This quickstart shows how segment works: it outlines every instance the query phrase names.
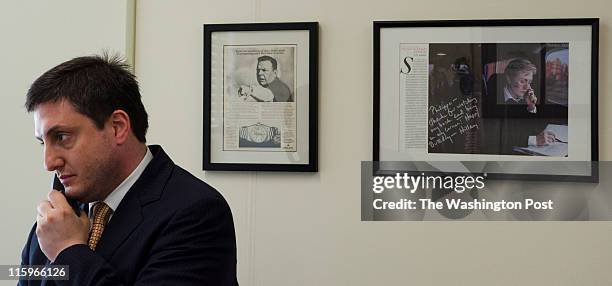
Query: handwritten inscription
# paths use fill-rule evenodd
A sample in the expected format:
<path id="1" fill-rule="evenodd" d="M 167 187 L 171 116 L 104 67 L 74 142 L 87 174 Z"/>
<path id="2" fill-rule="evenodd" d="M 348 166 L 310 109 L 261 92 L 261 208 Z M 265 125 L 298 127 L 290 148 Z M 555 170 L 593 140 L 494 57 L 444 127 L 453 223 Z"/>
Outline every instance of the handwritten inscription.
<path id="1" fill-rule="evenodd" d="M 446 142 L 454 144 L 458 135 L 462 135 L 471 130 L 479 128 L 478 121 L 480 117 L 477 98 L 464 98 L 456 97 L 446 102 L 429 106 L 429 117 L 428 123 L 429 129 L 429 147 L 434 148 L 439 145 Z"/>

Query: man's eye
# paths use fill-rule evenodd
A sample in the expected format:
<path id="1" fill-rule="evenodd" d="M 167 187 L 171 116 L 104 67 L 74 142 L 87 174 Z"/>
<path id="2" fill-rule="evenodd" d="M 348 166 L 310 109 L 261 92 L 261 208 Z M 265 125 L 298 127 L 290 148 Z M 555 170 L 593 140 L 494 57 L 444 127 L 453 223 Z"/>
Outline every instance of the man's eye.
<path id="1" fill-rule="evenodd" d="M 62 133 L 56 135 L 56 140 L 59 142 L 65 141 L 67 139 L 67 135 L 65 134 L 60 134 Z"/>

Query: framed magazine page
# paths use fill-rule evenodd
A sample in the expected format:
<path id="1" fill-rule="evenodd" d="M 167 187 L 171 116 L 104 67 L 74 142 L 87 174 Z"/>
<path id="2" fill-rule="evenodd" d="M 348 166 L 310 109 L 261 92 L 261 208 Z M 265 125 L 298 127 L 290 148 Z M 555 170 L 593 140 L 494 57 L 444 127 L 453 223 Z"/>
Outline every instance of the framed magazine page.
<path id="1" fill-rule="evenodd" d="M 204 111 L 203 170 L 244 171 L 294 171 L 317 172 L 317 134 L 318 24 L 314 22 L 302 23 L 211 24 L 204 24 L 203 104 Z"/>
<path id="2" fill-rule="evenodd" d="M 568 170 L 561 164 L 547 164 L 545 168 L 533 168 L 532 162 L 592 162 L 598 160 L 598 124 L 597 120 L 598 80 L 598 19 L 518 19 L 514 20 L 467 20 L 398 22 L 384 21 L 374 22 L 373 88 L 374 108 L 373 161 L 477 161 L 502 163 L 512 167 L 505 168 L 481 169 L 492 178 L 529 179 L 558 179 L 582 181 L 591 181 L 598 176 L 592 167 Z"/>

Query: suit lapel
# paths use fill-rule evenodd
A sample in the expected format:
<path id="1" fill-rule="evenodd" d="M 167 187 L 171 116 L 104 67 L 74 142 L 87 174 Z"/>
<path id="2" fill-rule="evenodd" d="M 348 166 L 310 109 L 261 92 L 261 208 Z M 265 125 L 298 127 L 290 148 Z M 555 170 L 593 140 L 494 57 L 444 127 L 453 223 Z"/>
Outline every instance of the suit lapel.
<path id="1" fill-rule="evenodd" d="M 142 221 L 141 209 L 137 200 L 129 196 L 132 189 L 130 190 L 123 199 L 109 222 L 105 228 L 101 238 L 97 245 L 96 252 L 107 259 L 111 258 L 115 251 Z"/>
<path id="2" fill-rule="evenodd" d="M 174 164 L 161 148 L 161 146 L 148 146 L 154 156 L 152 161 L 148 164 L 143 173 L 126 194 L 113 214 L 96 248 L 96 252 L 107 259 L 111 258 L 115 252 L 143 220 L 142 209 L 145 205 L 157 200 L 160 198 L 164 187 L 172 171 Z"/>

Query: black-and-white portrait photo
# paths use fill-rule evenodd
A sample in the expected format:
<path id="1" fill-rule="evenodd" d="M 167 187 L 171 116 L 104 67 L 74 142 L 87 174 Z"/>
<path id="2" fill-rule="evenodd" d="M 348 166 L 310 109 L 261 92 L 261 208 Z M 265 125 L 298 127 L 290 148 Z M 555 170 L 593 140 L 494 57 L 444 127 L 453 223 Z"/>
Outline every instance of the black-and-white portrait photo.
<path id="1" fill-rule="evenodd" d="M 279 152 L 293 152 L 297 151 L 296 140 L 296 107 L 298 103 L 295 99 L 296 65 L 296 45 L 225 45 L 223 49 L 223 79 L 224 101 L 223 110 L 224 150 Z"/>
<path id="2" fill-rule="evenodd" d="M 204 24 L 203 94 L 204 98 L 204 168 L 242 170 L 315 170 L 317 134 L 316 114 L 318 87 L 318 24 L 314 22 L 291 23 Z"/>
<path id="3" fill-rule="evenodd" d="M 252 102 L 295 102 L 295 47 L 290 45 L 276 45 L 274 46 L 224 46 L 224 87 L 225 95 L 233 100 Z"/>

